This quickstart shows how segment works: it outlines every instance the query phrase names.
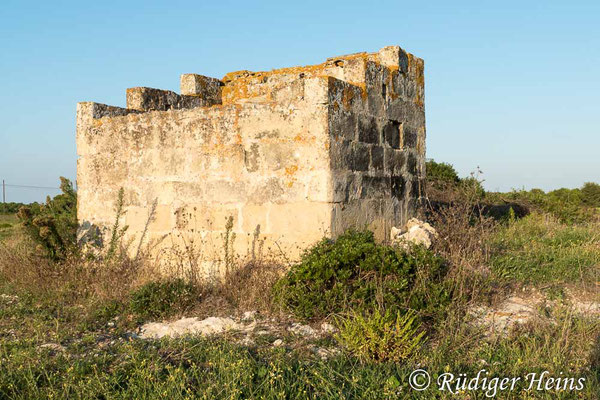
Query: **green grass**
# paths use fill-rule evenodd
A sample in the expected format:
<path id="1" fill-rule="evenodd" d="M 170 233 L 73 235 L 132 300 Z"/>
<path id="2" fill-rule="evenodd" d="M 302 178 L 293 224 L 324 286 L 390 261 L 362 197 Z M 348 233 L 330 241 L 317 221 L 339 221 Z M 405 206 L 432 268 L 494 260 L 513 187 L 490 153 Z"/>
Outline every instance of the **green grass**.
<path id="1" fill-rule="evenodd" d="M 266 347 L 243 347 L 225 338 L 215 339 L 190 338 L 155 341 L 129 340 L 124 335 L 126 328 L 118 319 L 115 327 L 95 330 L 85 323 L 87 314 L 94 306 L 87 304 L 83 314 L 81 305 L 67 304 L 60 306 L 36 297 L 25 296 L 16 301 L 2 303 L 0 318 L 0 399 L 79 399 L 102 398 L 133 399 L 377 399 L 404 398 L 425 399 L 457 397 L 431 389 L 421 392 L 413 391 L 408 385 L 409 374 L 416 368 L 426 368 L 434 379 L 444 372 L 465 373 L 472 377 L 482 368 L 489 370 L 491 376 L 524 376 L 528 373 L 549 370 L 553 375 L 582 376 L 588 380 L 582 392 L 541 392 L 528 394 L 533 399 L 595 399 L 600 390 L 597 339 L 600 334 L 599 321 L 573 317 L 567 313 L 557 313 L 558 323 L 527 327 L 506 338 L 495 341 L 482 340 L 481 332 L 455 316 L 439 323 L 439 329 L 443 334 L 423 347 L 411 358 L 402 362 L 384 363 L 361 362 L 345 353 L 325 361 L 293 349 Z M 498 398 L 525 399 L 522 386 L 517 391 L 502 393 Z M 61 343 L 65 351 L 40 348 L 43 343 Z M 474 392 L 475 398 L 485 398 L 481 392 Z"/>
<path id="2" fill-rule="evenodd" d="M 526 284 L 541 284 L 587 282 L 598 282 L 600 265 L 600 226 L 596 224 L 576 225 L 570 226 L 562 224 L 544 215 L 536 213 L 511 223 L 497 232 L 492 241 L 492 252 L 491 265 L 496 277 L 505 281 L 514 281 Z"/>
<path id="3" fill-rule="evenodd" d="M 8 237 L 12 235 L 16 225 L 18 224 L 18 220 L 16 214 L 0 214 L 0 240 Z"/>

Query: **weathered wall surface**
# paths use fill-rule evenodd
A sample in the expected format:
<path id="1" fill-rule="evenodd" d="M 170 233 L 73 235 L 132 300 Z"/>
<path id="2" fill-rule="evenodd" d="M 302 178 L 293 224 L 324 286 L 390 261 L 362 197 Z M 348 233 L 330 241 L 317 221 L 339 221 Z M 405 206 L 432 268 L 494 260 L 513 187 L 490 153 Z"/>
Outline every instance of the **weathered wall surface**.
<path id="1" fill-rule="evenodd" d="M 395 47 L 383 48 L 376 56 L 342 58 L 337 61 L 340 66 L 351 68 L 363 81 L 351 83 L 333 80 L 334 90 L 330 90 L 329 107 L 329 130 L 332 141 L 330 159 L 334 185 L 334 215 L 331 232 L 336 235 L 353 226 L 367 226 L 380 239 L 389 238 L 391 226 L 402 226 L 415 212 L 417 200 L 421 196 L 424 174 L 425 152 L 425 127 L 423 62 Z"/>
<path id="2" fill-rule="evenodd" d="M 129 239 L 157 243 L 155 252 L 165 260 L 193 245 L 202 249 L 205 262 L 218 265 L 223 256 L 223 239 L 227 218 L 233 217 L 234 251 L 241 256 L 256 254 L 258 248 L 293 259 L 306 247 L 327 235 L 336 235 L 349 227 L 371 227 L 382 240 L 391 227 L 400 225 L 413 213 L 423 172 L 425 148 L 425 126 L 423 102 L 423 62 L 396 47 L 387 47 L 376 53 L 363 53 L 331 59 L 320 65 L 254 73 L 243 71 L 228 74 L 221 80 L 190 74 L 181 75 L 181 94 L 149 88 L 127 89 L 127 109 L 92 103 L 80 103 L 77 110 L 78 188 L 78 219 L 107 229 L 115 220 L 115 205 L 120 187 L 125 190 L 124 209 Z"/>

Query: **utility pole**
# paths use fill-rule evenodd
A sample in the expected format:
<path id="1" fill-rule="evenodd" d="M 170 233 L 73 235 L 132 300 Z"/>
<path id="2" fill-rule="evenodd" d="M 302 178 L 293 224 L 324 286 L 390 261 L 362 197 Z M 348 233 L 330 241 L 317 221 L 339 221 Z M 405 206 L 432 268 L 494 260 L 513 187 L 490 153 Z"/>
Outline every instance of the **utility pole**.
<path id="1" fill-rule="evenodd" d="M 3 178 L 2 183 L 2 187 L 3 199 L 3 203 L 6 203 L 5 192 L 5 182 Z"/>

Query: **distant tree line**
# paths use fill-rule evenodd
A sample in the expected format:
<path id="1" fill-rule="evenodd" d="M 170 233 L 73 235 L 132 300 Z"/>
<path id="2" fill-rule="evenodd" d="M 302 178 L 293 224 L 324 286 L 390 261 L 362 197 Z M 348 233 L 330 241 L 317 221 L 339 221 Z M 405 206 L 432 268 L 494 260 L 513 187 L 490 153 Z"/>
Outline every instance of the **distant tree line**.
<path id="1" fill-rule="evenodd" d="M 7 202 L 5 203 L 0 203 L 0 214 L 13 214 L 17 213 L 22 206 L 25 206 L 25 204 L 16 202 Z"/>
<path id="2" fill-rule="evenodd" d="M 573 189 L 562 188 L 546 192 L 541 189 L 521 190 L 513 190 L 505 193 L 493 192 L 485 192 L 479 181 L 474 177 L 460 178 L 451 164 L 429 160 L 426 165 L 427 182 L 430 196 L 445 198 L 447 192 L 459 189 L 464 185 L 475 186 L 481 195 L 482 201 L 489 204 L 516 203 L 524 206 L 532 210 L 537 210 L 549 213 L 565 223 L 578 223 L 597 218 L 600 213 L 600 184 L 592 182 L 586 182 L 582 187 Z"/>

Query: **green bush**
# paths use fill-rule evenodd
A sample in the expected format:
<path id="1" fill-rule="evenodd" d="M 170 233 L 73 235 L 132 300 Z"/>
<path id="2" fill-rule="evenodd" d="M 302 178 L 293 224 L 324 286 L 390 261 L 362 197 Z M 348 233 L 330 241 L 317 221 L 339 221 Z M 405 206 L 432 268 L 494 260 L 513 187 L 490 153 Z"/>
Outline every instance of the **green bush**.
<path id="1" fill-rule="evenodd" d="M 52 198 L 48 197 L 45 204 L 34 203 L 20 208 L 18 216 L 23 226 L 24 230 L 33 241 L 38 244 L 38 249 L 53 260 L 60 260 L 66 258 L 69 253 L 76 250 L 77 226 L 77 198 L 71 182 L 66 178 L 60 177 L 62 193 Z"/>
<path id="2" fill-rule="evenodd" d="M 16 214 L 22 206 L 26 205 L 22 203 L 8 202 L 6 203 L 0 203 L 0 214 Z"/>
<path id="3" fill-rule="evenodd" d="M 430 182 L 440 182 L 448 184 L 459 184 L 460 179 L 456 171 L 452 165 L 447 163 L 439 163 L 432 160 L 426 161 L 426 170 L 427 180 Z"/>
<path id="4" fill-rule="evenodd" d="M 461 179 L 459 183 L 459 187 L 468 195 L 473 199 L 477 199 L 482 200 L 486 193 L 483 187 L 482 182 L 472 175 L 471 177 Z"/>
<path id="5" fill-rule="evenodd" d="M 600 207 L 600 185 L 596 183 L 586 182 L 581 189 L 582 198 L 582 202 L 588 206 L 593 207 Z"/>
<path id="6" fill-rule="evenodd" d="M 275 286 L 275 298 L 289 311 L 298 317 L 306 319 L 322 318 L 330 314 L 352 309 L 357 310 L 371 310 L 377 307 L 388 309 L 393 312 L 406 305 L 411 299 L 410 293 L 419 269 L 443 270 L 444 261 L 425 249 L 408 252 L 393 247 L 375 243 L 372 231 L 347 231 L 336 240 L 324 239 L 305 253 L 300 263 L 294 266 L 290 270 Z M 414 296 L 415 301 L 425 301 L 423 296 Z"/>
<path id="7" fill-rule="evenodd" d="M 439 163 L 432 160 L 426 161 L 426 177 L 429 189 L 433 189 L 428 193 L 434 200 L 437 198 L 441 199 L 445 198 L 448 192 L 454 192 L 463 196 L 468 196 L 474 199 L 482 199 L 486 193 L 481 182 L 478 178 L 481 171 L 474 172 L 468 177 L 464 178 L 460 178 L 452 165 L 447 163 Z M 436 192 L 441 191 L 441 193 Z"/>
<path id="8" fill-rule="evenodd" d="M 130 296 L 130 310 L 143 320 L 154 318 L 161 318 L 186 311 L 197 301 L 200 294 L 196 286 L 181 279 L 174 279 L 163 281 L 155 281 L 148 283 L 133 291 Z"/>
<path id="9" fill-rule="evenodd" d="M 363 361 L 388 362 L 397 362 L 409 358 L 416 349 L 422 344 L 425 332 L 419 329 L 419 325 L 415 322 L 416 316 L 413 312 L 402 315 L 398 312 L 394 314 L 388 311 L 383 314 L 377 309 L 366 316 L 360 313 L 353 312 L 347 317 L 338 318 L 339 331 L 335 336 L 339 343 L 355 356 Z"/>
<path id="10" fill-rule="evenodd" d="M 447 278 L 449 267 L 445 260 L 421 246 L 415 246 L 410 250 L 410 254 L 416 261 L 416 265 L 415 277 L 406 301 L 407 308 L 418 312 L 419 319 L 424 322 L 434 321 L 446 317 L 447 309 L 453 299 L 454 292 L 453 287 L 453 281 Z"/>
<path id="11" fill-rule="evenodd" d="M 571 224 L 578 223 L 583 223 L 591 220 L 595 213 L 593 208 L 596 201 L 596 191 L 595 184 L 588 183 L 580 189 L 571 189 L 563 188 L 551 191 L 547 193 L 540 189 L 533 189 L 529 191 L 522 190 L 509 193 L 504 196 L 509 199 L 532 206 L 534 209 L 551 214 L 563 223 Z"/>

